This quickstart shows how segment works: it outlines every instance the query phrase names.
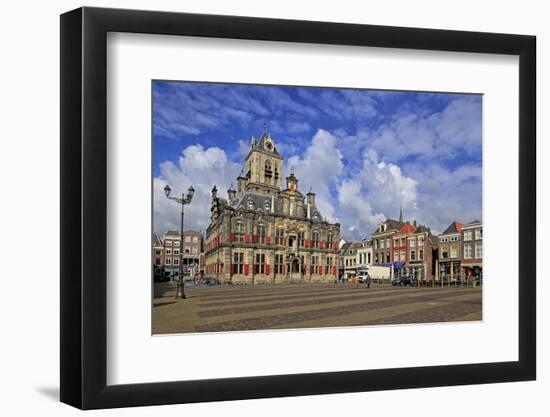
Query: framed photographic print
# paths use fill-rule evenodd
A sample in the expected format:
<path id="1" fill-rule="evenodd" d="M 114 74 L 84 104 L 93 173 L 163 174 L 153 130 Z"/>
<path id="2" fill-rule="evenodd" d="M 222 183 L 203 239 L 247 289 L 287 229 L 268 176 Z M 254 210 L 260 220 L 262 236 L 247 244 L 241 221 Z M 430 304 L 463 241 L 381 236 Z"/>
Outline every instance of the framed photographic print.
<path id="1" fill-rule="evenodd" d="M 144 11 L 83 8 L 61 15 L 61 184 L 62 188 L 61 355 L 61 401 L 83 409 L 179 403 L 530 380 L 536 376 L 535 257 L 535 38 L 530 36 Z"/>

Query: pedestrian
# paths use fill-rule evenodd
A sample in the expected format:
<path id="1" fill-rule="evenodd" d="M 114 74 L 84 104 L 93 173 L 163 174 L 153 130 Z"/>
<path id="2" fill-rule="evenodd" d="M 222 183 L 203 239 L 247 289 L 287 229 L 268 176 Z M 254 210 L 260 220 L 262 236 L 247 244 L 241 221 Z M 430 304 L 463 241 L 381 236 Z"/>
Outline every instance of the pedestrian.
<path id="1" fill-rule="evenodd" d="M 367 271 L 366 276 L 367 289 L 368 288 L 370 288 L 371 280 L 370 276 Z"/>

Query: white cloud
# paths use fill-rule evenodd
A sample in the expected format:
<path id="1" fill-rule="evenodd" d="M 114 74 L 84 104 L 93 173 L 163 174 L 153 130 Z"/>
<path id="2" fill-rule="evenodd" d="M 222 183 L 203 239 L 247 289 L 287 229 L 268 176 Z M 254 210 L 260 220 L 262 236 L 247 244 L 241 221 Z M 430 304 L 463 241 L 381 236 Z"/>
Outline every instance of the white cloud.
<path id="1" fill-rule="evenodd" d="M 400 204 L 411 212 L 417 212 L 417 182 L 413 179 L 404 175 L 398 165 L 381 161 L 376 151 L 369 149 L 364 155 L 361 169 L 352 175 L 350 179 L 342 181 L 338 189 L 339 210 L 342 221 L 344 238 L 347 236 L 355 240 L 369 237 L 380 221 L 387 217 L 394 218 L 398 216 Z"/>
<path id="2" fill-rule="evenodd" d="M 327 131 L 319 129 L 313 137 L 310 144 L 302 156 L 295 155 L 287 159 L 285 165 L 285 171 L 288 175 L 291 166 L 295 168 L 295 174 L 299 181 L 299 187 L 305 195 L 310 189 L 316 194 L 316 204 L 322 216 L 326 217 L 331 221 L 335 221 L 336 217 L 336 211 L 335 202 L 331 195 L 331 191 L 336 185 L 343 173 L 344 165 L 342 161 L 342 156 L 336 145 L 337 141 L 336 137 Z"/>
<path id="3" fill-rule="evenodd" d="M 160 169 L 160 175 L 153 179 L 153 190 L 154 230 L 161 235 L 168 230 L 179 230 L 180 224 L 180 207 L 173 201 L 166 198 L 163 190 L 167 183 L 172 188 L 174 197 L 181 197 L 182 192 L 186 193 L 189 186 L 193 186 L 196 190 L 191 204 L 185 207 L 184 230 L 206 230 L 210 220 L 211 189 L 216 184 L 220 195 L 224 195 L 228 187 L 235 179 L 239 173 L 241 167 L 229 160 L 225 152 L 216 146 L 205 149 L 200 145 L 192 145 L 184 148 L 177 164 L 169 161 L 161 164 Z"/>

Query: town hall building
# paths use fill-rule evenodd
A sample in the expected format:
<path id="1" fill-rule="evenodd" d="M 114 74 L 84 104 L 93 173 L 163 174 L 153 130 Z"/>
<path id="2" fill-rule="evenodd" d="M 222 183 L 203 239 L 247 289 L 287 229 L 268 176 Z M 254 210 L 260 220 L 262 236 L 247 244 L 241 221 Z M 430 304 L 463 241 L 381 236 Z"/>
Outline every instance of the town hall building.
<path id="1" fill-rule="evenodd" d="M 244 167 L 237 179 L 237 191 L 232 186 L 228 189 L 226 198 L 220 197 L 216 186 L 212 188 L 211 221 L 206 233 L 205 264 L 205 275 L 222 283 L 245 284 L 320 282 L 334 282 L 338 268 L 338 243 L 340 239 L 340 223 L 329 223 L 319 211 L 315 199 L 315 195 L 311 190 L 305 195 L 299 190 L 298 180 L 292 167 L 283 189 L 283 159 L 269 133 L 265 131 L 259 139 L 252 137 L 250 149 L 244 161 Z"/>

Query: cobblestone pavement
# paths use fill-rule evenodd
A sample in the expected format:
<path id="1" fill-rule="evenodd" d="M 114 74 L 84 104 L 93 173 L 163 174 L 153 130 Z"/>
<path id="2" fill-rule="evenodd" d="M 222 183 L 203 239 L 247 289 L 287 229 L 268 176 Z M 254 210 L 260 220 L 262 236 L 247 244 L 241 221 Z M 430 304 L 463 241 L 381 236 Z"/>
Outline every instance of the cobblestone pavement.
<path id="1" fill-rule="evenodd" d="M 482 319 L 482 292 L 480 288 L 438 288 L 394 287 L 388 285 L 374 285 L 368 289 L 364 286 L 357 287 L 353 284 L 339 285 L 327 284 L 281 285 L 246 287 L 186 287 L 187 299 L 174 301 L 175 284 L 155 284 L 153 307 L 153 334 L 176 333 L 284 329 L 392 324 L 428 323 L 454 321 L 473 321 Z"/>

